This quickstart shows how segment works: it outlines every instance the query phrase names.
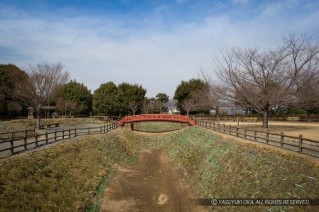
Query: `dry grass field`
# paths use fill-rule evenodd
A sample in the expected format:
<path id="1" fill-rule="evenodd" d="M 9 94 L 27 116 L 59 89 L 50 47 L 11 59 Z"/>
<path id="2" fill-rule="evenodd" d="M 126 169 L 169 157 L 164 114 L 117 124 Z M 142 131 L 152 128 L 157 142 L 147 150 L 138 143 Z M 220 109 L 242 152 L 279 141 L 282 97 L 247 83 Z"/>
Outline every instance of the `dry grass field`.
<path id="1" fill-rule="evenodd" d="M 262 128 L 262 123 L 260 122 L 239 122 L 239 127 L 241 128 L 259 131 L 265 131 L 277 133 L 283 132 L 285 135 L 296 136 L 303 135 L 303 137 L 319 141 L 319 123 L 296 122 L 292 122 L 270 121 L 269 124 L 269 128 L 267 129 Z M 220 124 L 230 125 L 235 126 L 237 126 L 237 122 L 229 121 L 221 121 Z"/>
<path id="2" fill-rule="evenodd" d="M 30 130 L 34 130 L 36 121 L 36 119 L 31 120 L 27 119 L 15 119 L 17 120 L 4 121 L 0 121 L 0 133 L 4 132 L 21 131 Z M 60 123 L 60 126 L 75 126 L 79 125 L 96 124 L 105 124 L 106 122 L 101 121 L 95 118 L 58 118 L 52 119 L 54 118 L 51 118 L 47 119 L 41 119 L 41 124 L 56 123 Z"/>

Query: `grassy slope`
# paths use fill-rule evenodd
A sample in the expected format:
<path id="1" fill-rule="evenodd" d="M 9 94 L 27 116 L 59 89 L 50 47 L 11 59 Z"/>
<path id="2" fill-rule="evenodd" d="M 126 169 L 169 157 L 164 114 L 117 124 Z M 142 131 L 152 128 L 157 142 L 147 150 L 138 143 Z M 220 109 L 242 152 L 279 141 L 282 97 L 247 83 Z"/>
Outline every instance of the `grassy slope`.
<path id="1" fill-rule="evenodd" d="M 105 134 L 79 137 L 75 139 L 51 146 L 40 151 L 36 151 L 0 162 L 0 211 L 16 210 L 23 211 L 33 211 L 37 210 L 52 211 L 67 211 L 84 210 L 87 205 L 94 200 L 94 196 L 98 185 L 102 182 L 107 180 L 116 166 L 120 163 L 130 163 L 136 160 L 139 152 L 140 144 L 131 133 L 117 132 L 112 132 Z"/>
<path id="2" fill-rule="evenodd" d="M 181 175 L 189 182 L 190 186 L 198 197 L 227 198 L 318 198 L 319 190 L 319 178 L 318 165 L 314 164 L 307 160 L 291 156 L 286 156 L 270 150 L 219 138 L 210 131 L 197 127 L 189 127 L 189 128 L 160 136 L 156 135 L 147 136 L 137 135 L 131 132 L 124 132 L 118 133 L 112 132 L 102 135 L 79 137 L 74 141 L 68 141 L 28 154 L 0 162 L 0 211 L 15 210 L 56 210 L 71 211 L 84 209 L 90 202 L 95 201 L 94 195 L 102 192 L 112 172 L 119 163 L 130 163 L 136 160 L 139 150 L 141 141 L 146 145 L 166 148 Z M 288 210 L 292 207 L 271 207 L 267 206 L 257 207 L 245 207 L 237 206 L 232 208 L 227 206 L 226 210 L 266 210 L 275 211 L 284 209 Z M 208 209 L 225 211 L 225 207 L 210 208 Z M 295 210 L 304 211 L 305 207 L 294 206 Z M 163 125 L 157 129 L 161 132 Z"/>
<path id="3" fill-rule="evenodd" d="M 302 158 L 286 156 L 268 149 L 258 147 L 254 145 L 243 144 L 230 140 L 225 140 L 218 137 L 209 131 L 198 127 L 191 127 L 184 130 L 161 136 L 144 136 L 143 139 L 153 146 L 163 146 L 166 148 L 181 174 L 185 177 L 197 196 L 203 198 L 264 198 L 268 199 L 281 198 L 319 198 L 319 178 L 318 165 Z M 268 210 L 272 211 L 285 209 L 286 210 L 292 209 L 292 207 L 268 206 L 261 206 L 246 207 L 236 206 L 227 208 L 233 210 Z M 293 209 L 303 211 L 306 207 L 301 207 L 295 206 Z M 221 207 L 214 208 L 210 207 L 211 210 L 225 210 Z M 314 209 L 313 205 L 309 210 Z"/>
<path id="4" fill-rule="evenodd" d="M 148 132 L 152 132 L 154 133 L 172 131 L 177 130 L 182 128 L 183 125 L 181 123 L 169 122 L 155 122 L 150 121 L 146 122 L 138 122 L 134 123 L 134 130 Z"/>

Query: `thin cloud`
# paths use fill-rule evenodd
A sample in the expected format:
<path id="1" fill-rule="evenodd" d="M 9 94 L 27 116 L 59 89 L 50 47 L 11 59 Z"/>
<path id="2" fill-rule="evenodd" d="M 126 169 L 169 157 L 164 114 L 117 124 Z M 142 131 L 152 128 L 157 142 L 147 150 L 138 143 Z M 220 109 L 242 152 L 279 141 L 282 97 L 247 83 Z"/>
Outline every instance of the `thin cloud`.
<path id="1" fill-rule="evenodd" d="M 255 6 L 256 14 L 252 17 L 237 18 L 232 11 L 225 11 L 221 8 L 217 13 L 205 13 L 201 19 L 194 14 L 186 21 L 179 17 L 168 24 L 163 16 L 175 8 L 171 5 L 156 11 L 155 6 L 152 13 L 141 14 L 137 17 L 126 16 L 122 14 L 118 16 L 103 14 L 90 15 L 64 14 L 51 15 L 47 17 L 40 15 L 29 14 L 24 11 L 10 9 L 11 14 L 23 13 L 23 18 L 16 15 L 1 16 L 0 25 L 5 27 L 0 28 L 0 63 L 13 63 L 22 67 L 28 64 L 47 62 L 51 63 L 61 62 L 76 80 L 85 83 L 92 92 L 99 87 L 101 83 L 112 81 L 117 84 L 126 82 L 142 84 L 147 90 L 147 96 L 154 96 L 159 92 L 164 92 L 172 97 L 177 86 L 181 81 L 196 77 L 200 70 L 209 71 L 213 68 L 213 57 L 220 55 L 221 50 L 236 47 L 255 47 L 268 49 L 276 46 L 282 42 L 282 38 L 293 33 L 297 34 L 304 33 L 317 34 L 319 24 L 315 20 L 319 20 L 318 13 L 306 8 L 309 12 L 294 19 L 291 13 L 293 8 L 286 12 L 287 16 L 281 19 L 277 18 L 280 13 L 285 10 L 285 4 L 279 5 L 273 14 L 276 18 L 275 22 L 259 12 L 275 6 L 271 3 Z M 251 1 L 245 4 L 250 5 Z"/>
<path id="2" fill-rule="evenodd" d="M 244 5 L 249 3 L 250 0 L 233 0 L 232 3 L 235 4 L 240 4 Z"/>

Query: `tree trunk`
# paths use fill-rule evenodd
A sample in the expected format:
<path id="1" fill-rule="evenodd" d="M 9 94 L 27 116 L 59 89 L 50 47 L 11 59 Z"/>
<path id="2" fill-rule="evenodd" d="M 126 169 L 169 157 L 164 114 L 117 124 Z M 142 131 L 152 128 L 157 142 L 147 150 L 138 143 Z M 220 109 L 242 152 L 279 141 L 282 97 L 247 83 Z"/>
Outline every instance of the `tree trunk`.
<path id="1" fill-rule="evenodd" d="M 263 128 L 268 128 L 268 118 L 269 112 L 267 111 L 263 111 L 262 115 L 263 113 Z"/>
<path id="2" fill-rule="evenodd" d="M 216 120 L 219 121 L 219 108 L 220 110 L 219 106 L 216 106 L 215 108 L 216 116 Z"/>
<path id="3" fill-rule="evenodd" d="M 307 117 L 309 123 L 310 121 L 310 111 L 307 111 Z"/>
<path id="4" fill-rule="evenodd" d="M 41 106 L 39 105 L 36 109 L 36 114 L 37 118 L 36 125 L 36 130 L 39 130 L 40 128 L 40 123 L 41 119 L 40 121 L 41 117 Z"/>

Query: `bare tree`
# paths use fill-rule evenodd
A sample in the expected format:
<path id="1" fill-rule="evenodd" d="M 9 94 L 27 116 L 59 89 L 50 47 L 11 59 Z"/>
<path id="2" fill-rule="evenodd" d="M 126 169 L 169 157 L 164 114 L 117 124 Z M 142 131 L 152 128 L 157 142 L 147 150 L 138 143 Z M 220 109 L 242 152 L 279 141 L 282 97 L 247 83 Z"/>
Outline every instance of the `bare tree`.
<path id="1" fill-rule="evenodd" d="M 185 109 L 183 110 L 185 110 L 188 117 L 189 113 L 189 112 L 195 110 L 196 106 L 196 104 L 195 100 L 191 97 L 190 97 L 186 99 L 182 102 L 181 106 Z"/>
<path id="2" fill-rule="evenodd" d="M 33 66 L 30 64 L 27 70 L 28 76 L 23 79 L 22 81 L 16 78 L 12 79 L 20 83 L 15 83 L 15 87 L 14 92 L 10 94 L 15 100 L 33 108 L 36 113 L 37 119 L 36 125 L 36 129 L 40 129 L 41 107 L 42 107 L 50 103 L 54 99 L 57 94 L 57 91 L 59 87 L 68 81 L 69 77 L 69 72 L 63 72 L 63 66 L 60 64 L 53 65 L 45 64 L 38 64 Z"/>
<path id="3" fill-rule="evenodd" d="M 214 80 L 213 77 L 209 76 L 208 74 L 201 71 L 201 75 L 203 79 L 207 85 L 207 89 L 203 91 L 202 97 L 200 102 L 204 102 L 202 103 L 206 108 L 215 110 L 216 114 L 215 113 L 217 121 L 219 119 L 219 115 L 220 109 L 223 106 L 228 104 L 224 98 L 223 100 L 223 96 L 225 96 L 227 89 L 225 86 L 223 87 Z"/>
<path id="4" fill-rule="evenodd" d="M 129 108 L 132 113 L 132 115 L 135 115 L 137 111 L 139 108 L 140 103 L 134 100 L 131 100 L 128 105 Z"/>
<path id="5" fill-rule="evenodd" d="M 223 97 L 234 102 L 239 98 L 246 103 L 257 112 L 263 115 L 263 127 L 268 129 L 268 119 L 269 113 L 272 109 L 281 105 L 285 105 L 294 100 L 294 96 L 299 88 L 305 86 L 306 77 L 318 71 L 318 56 L 319 48 L 317 44 L 312 44 L 309 38 L 302 36 L 301 39 L 296 39 L 293 35 L 290 38 L 285 40 L 285 44 L 276 50 L 271 50 L 262 52 L 256 49 L 234 49 L 223 55 L 222 60 L 217 60 L 217 74 L 220 81 L 221 85 L 227 87 L 226 92 L 223 93 Z"/>
<path id="6" fill-rule="evenodd" d="M 207 95 L 205 91 L 201 89 L 197 89 L 190 92 L 190 95 L 180 104 L 189 116 L 189 112 L 192 111 L 208 109 L 209 105 L 207 103 Z"/>
<path id="7" fill-rule="evenodd" d="M 149 112 L 149 100 L 146 98 L 142 101 L 141 105 L 141 109 L 143 114 L 148 114 Z"/>
<path id="8" fill-rule="evenodd" d="M 77 105 L 76 101 L 70 100 L 66 100 L 62 98 L 57 98 L 56 104 L 56 108 L 62 112 L 62 118 L 64 113 L 65 118 L 66 116 L 67 118 L 67 113 L 70 117 L 72 116 L 72 112 L 76 109 L 78 105 Z"/>
<path id="9" fill-rule="evenodd" d="M 315 75 L 317 76 L 312 76 L 310 80 L 308 77 L 305 77 L 306 83 L 302 82 L 303 86 L 299 87 L 299 88 L 296 94 L 296 100 L 295 104 L 299 107 L 307 112 L 308 117 L 308 121 L 310 121 L 310 114 L 319 108 L 319 74 Z"/>

